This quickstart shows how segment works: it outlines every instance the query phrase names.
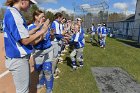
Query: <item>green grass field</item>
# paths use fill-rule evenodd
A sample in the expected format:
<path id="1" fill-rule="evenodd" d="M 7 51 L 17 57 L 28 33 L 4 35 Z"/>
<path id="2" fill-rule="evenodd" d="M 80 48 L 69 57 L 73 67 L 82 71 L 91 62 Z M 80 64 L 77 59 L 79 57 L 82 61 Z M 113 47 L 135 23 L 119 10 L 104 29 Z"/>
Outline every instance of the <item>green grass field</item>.
<path id="1" fill-rule="evenodd" d="M 62 72 L 59 74 L 60 78 L 55 80 L 54 84 L 54 88 L 53 93 L 99 93 L 99 91 L 96 85 L 95 77 L 93 76 L 91 71 L 91 67 L 119 67 L 123 69 L 129 73 L 132 77 L 140 83 L 140 49 L 138 48 L 129 46 L 125 44 L 124 43 L 128 42 L 134 44 L 134 42 L 129 41 L 119 40 L 108 38 L 107 39 L 107 45 L 105 50 L 100 48 L 101 47 L 93 46 L 89 43 L 86 43 L 86 45 L 84 51 L 84 68 L 80 69 L 76 70 L 78 71 L 71 72 L 70 62 L 69 57 L 68 59 L 69 54 L 67 54 L 67 60 L 69 61 L 65 61 L 63 64 L 59 64 L 58 66 Z M 42 93 L 45 93 L 43 90 Z M 138 44 L 137 46 L 139 46 Z"/>

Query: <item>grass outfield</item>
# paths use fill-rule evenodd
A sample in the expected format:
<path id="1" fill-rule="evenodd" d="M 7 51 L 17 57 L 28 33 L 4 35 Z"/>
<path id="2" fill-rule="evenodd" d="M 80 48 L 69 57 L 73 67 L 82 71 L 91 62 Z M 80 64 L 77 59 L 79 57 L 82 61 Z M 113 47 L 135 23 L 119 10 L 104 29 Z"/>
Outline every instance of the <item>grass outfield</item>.
<path id="1" fill-rule="evenodd" d="M 96 85 L 95 77 L 93 76 L 91 71 L 91 67 L 118 67 L 122 68 L 126 71 L 132 76 L 133 76 L 136 81 L 137 79 L 140 84 L 140 49 L 138 48 L 129 46 L 125 44 L 124 43 L 128 42 L 134 44 L 133 42 L 129 41 L 118 40 L 109 38 L 107 38 L 107 46 L 105 50 L 100 48 L 96 46 L 92 46 L 90 43 L 86 43 L 86 45 L 84 51 L 84 68 L 82 69 L 78 69 L 77 71 L 71 72 L 71 66 L 70 68 L 69 63 L 65 62 L 64 64 L 59 64 L 58 68 L 59 67 L 61 69 L 60 78 L 55 80 L 54 84 L 54 88 L 53 93 L 99 93 L 99 91 Z M 41 93 L 45 93 L 43 89 Z M 69 60 L 68 57 L 67 60 Z"/>

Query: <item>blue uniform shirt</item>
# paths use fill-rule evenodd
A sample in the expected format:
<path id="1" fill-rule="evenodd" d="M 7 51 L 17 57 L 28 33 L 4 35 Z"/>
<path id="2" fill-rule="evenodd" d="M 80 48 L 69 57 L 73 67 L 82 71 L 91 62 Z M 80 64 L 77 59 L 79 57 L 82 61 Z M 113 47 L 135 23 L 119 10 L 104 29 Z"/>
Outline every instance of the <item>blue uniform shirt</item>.
<path id="1" fill-rule="evenodd" d="M 100 25 L 98 28 L 97 26 L 97 32 L 99 36 L 101 32 L 101 28 L 102 28 Z"/>
<path id="2" fill-rule="evenodd" d="M 51 29 L 55 30 L 55 37 L 57 40 L 58 41 L 62 39 L 63 37 L 60 26 L 60 23 L 56 20 L 52 22 L 54 23 L 51 24 Z"/>
<path id="3" fill-rule="evenodd" d="M 81 26 L 80 28 L 80 33 L 85 34 L 85 32 L 83 28 Z"/>
<path id="4" fill-rule="evenodd" d="M 80 33 L 82 36 L 82 40 L 84 41 L 82 41 L 85 45 L 85 40 L 84 35 L 85 37 L 85 32 L 83 28 L 81 26 L 80 29 Z"/>
<path id="5" fill-rule="evenodd" d="M 61 34 L 63 33 L 64 29 L 64 24 L 60 24 L 60 28 Z"/>
<path id="6" fill-rule="evenodd" d="M 95 26 L 92 26 L 91 28 L 92 32 L 96 32 L 96 30 Z"/>
<path id="7" fill-rule="evenodd" d="M 106 27 L 104 25 L 101 29 L 101 34 L 103 35 L 107 35 L 108 31 Z"/>
<path id="8" fill-rule="evenodd" d="M 84 47 L 84 43 L 83 40 L 84 36 L 83 33 L 77 32 L 79 33 L 73 34 L 71 42 L 73 42 L 73 44 L 76 49 Z"/>
<path id="9" fill-rule="evenodd" d="M 3 23 L 4 37 L 4 41 L 6 56 L 10 58 L 18 58 L 23 57 L 27 55 L 31 54 L 32 50 L 32 46 L 30 45 L 24 45 L 19 41 L 22 40 L 24 38 L 28 38 L 29 36 L 29 34 L 26 22 L 21 14 L 16 8 L 12 7 L 8 7 L 6 10 L 4 17 Z"/>
<path id="10" fill-rule="evenodd" d="M 45 37 L 45 39 L 41 41 L 37 44 L 33 46 L 35 49 L 42 50 L 46 49 L 52 46 L 51 41 L 50 34 L 49 30 Z M 31 23 L 28 27 L 29 30 L 31 30 L 35 28 L 36 26 L 34 23 L 32 25 Z"/>

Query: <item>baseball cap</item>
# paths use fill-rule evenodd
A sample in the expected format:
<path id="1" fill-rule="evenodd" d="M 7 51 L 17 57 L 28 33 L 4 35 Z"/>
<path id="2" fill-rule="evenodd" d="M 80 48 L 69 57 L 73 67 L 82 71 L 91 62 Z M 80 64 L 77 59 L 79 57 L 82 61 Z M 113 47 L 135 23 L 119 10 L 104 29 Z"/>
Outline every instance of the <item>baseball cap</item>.
<path id="1" fill-rule="evenodd" d="M 102 23 L 102 26 L 106 26 L 106 24 L 104 23 Z"/>
<path id="2" fill-rule="evenodd" d="M 76 18 L 77 21 L 82 21 L 82 19 L 80 18 Z"/>
<path id="3" fill-rule="evenodd" d="M 30 0 L 30 1 L 32 4 L 36 4 L 38 3 L 34 0 Z"/>

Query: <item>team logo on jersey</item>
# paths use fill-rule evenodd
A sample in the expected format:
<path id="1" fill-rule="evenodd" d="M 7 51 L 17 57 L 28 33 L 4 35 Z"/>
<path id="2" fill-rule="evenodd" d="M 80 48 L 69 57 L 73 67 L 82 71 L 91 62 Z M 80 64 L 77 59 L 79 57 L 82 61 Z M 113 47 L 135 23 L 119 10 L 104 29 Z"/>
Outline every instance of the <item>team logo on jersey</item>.
<path id="1" fill-rule="evenodd" d="M 6 32 L 4 32 L 4 37 L 7 38 L 8 38 L 8 36 Z"/>

